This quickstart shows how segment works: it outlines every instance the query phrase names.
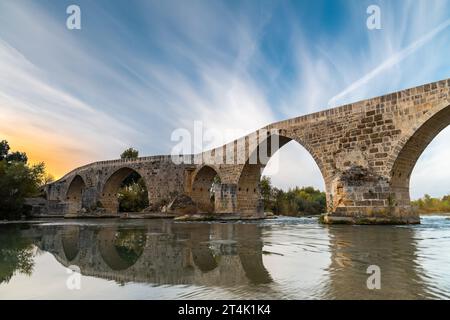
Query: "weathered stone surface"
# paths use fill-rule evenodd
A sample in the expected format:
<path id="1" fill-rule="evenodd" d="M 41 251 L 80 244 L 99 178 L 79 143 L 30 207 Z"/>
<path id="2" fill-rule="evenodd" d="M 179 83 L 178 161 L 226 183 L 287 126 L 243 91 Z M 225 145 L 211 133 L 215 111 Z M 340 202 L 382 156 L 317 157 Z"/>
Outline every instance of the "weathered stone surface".
<path id="1" fill-rule="evenodd" d="M 118 205 L 116 195 L 119 185 L 127 175 L 134 171 L 140 174 L 148 187 L 150 205 L 161 203 L 168 204 L 176 194 L 185 194 L 191 197 L 200 210 L 211 206 L 215 214 L 237 214 L 244 218 L 265 216 L 259 187 L 261 172 L 266 162 L 259 154 L 262 147 L 268 142 L 267 159 L 289 141 L 296 141 L 310 153 L 322 173 L 326 189 L 328 218 L 323 221 L 330 222 L 344 219 L 358 224 L 367 218 L 375 223 L 384 221 L 416 223 L 419 215 L 411 210 L 409 192 L 410 175 L 418 158 L 434 137 L 450 123 L 450 79 L 429 84 L 271 124 L 263 128 L 270 131 L 269 135 L 259 131 L 215 149 L 200 154 L 183 156 L 184 162 L 174 162 L 170 156 L 143 157 L 136 160 L 117 160 L 96 162 L 76 169 L 47 187 L 47 199 L 53 202 L 54 210 L 64 213 L 76 211 L 83 207 L 88 208 L 99 201 L 108 212 L 117 212 Z M 279 145 L 274 147 L 269 143 L 279 139 Z M 217 176 L 221 184 L 212 185 Z M 252 143 L 254 135 L 259 139 L 257 144 Z M 214 190 L 214 203 L 211 197 L 212 186 Z M 257 162 L 250 161 L 256 155 Z"/>
<path id="2" fill-rule="evenodd" d="M 29 208 L 29 214 L 32 216 L 43 216 L 48 215 L 48 207 L 47 200 L 44 198 L 39 197 L 37 198 L 26 198 L 25 201 L 25 206 Z"/>
<path id="3" fill-rule="evenodd" d="M 177 195 L 171 202 L 167 207 L 167 211 L 172 213 L 187 214 L 193 214 L 197 213 L 198 210 L 196 205 L 193 200 L 188 196 L 183 194 L 181 195 Z"/>

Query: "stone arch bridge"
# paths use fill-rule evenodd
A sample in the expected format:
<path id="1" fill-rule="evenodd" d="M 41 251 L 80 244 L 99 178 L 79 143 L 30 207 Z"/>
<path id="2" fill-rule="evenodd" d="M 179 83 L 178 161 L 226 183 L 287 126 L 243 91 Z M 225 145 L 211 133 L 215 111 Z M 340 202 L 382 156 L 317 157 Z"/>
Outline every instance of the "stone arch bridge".
<path id="1" fill-rule="evenodd" d="M 123 180 L 132 172 L 137 172 L 145 181 L 148 191 L 149 202 L 153 204 L 169 201 L 178 195 L 189 195 L 200 209 L 207 207 L 216 214 L 236 214 L 243 218 L 260 218 L 264 216 L 259 184 L 262 170 L 270 157 L 284 145 L 293 140 L 303 146 L 312 156 L 320 170 L 325 183 L 327 198 L 327 212 L 323 221 L 330 223 L 419 223 L 419 216 L 410 207 L 409 184 L 411 173 L 418 158 L 434 137 L 450 123 L 450 79 L 447 79 L 338 107 L 270 124 L 257 132 L 212 150 L 195 155 L 142 157 L 134 160 L 116 160 L 96 162 L 77 168 L 46 187 L 48 204 L 52 211 L 63 214 L 101 205 L 109 212 L 118 212 L 116 193 Z M 210 190 L 216 176 L 220 177 L 220 183 L 214 184 L 214 202 L 210 203 Z"/>

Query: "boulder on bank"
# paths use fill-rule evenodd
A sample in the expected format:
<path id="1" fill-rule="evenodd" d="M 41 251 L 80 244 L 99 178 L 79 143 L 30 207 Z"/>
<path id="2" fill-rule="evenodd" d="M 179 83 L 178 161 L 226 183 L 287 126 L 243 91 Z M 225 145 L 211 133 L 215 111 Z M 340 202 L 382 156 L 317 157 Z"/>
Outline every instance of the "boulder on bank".
<path id="1" fill-rule="evenodd" d="M 167 212 L 167 201 L 164 200 L 151 204 L 146 208 L 141 211 L 141 213 L 159 213 L 163 212 L 163 213 Z"/>
<path id="2" fill-rule="evenodd" d="M 193 214 L 197 213 L 198 210 L 196 205 L 192 199 L 188 196 L 184 194 L 180 195 L 178 195 L 171 201 L 167 207 L 167 212 L 175 213 L 180 214 Z"/>
<path id="3" fill-rule="evenodd" d="M 188 196 L 184 194 L 179 195 L 172 196 L 174 197 L 170 202 L 164 199 L 152 204 L 148 207 L 141 211 L 141 213 L 157 213 L 178 214 L 176 215 L 183 214 L 194 214 L 198 212 L 198 209 L 194 201 Z"/>
<path id="4" fill-rule="evenodd" d="M 212 221 L 216 219 L 212 216 L 203 214 L 183 214 L 185 215 L 180 215 L 174 218 L 175 221 Z"/>

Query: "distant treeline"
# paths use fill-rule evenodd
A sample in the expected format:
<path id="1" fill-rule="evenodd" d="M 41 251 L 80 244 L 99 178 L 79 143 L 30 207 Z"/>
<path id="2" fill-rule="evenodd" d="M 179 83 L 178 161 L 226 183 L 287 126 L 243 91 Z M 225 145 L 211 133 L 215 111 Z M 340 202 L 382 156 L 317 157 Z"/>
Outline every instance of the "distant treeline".
<path id="1" fill-rule="evenodd" d="M 315 189 L 312 187 L 301 187 L 303 188 L 296 187 L 287 191 L 282 190 L 272 186 L 270 178 L 266 176 L 263 176 L 261 182 L 261 190 L 264 202 L 264 210 L 279 215 L 297 216 L 304 215 L 316 215 L 325 213 L 326 209 L 326 197 L 325 193 Z"/>
<path id="2" fill-rule="evenodd" d="M 447 195 L 441 198 L 433 198 L 429 195 L 427 193 L 424 197 L 417 200 L 411 202 L 413 206 L 417 208 L 420 213 L 450 213 L 450 195 Z"/>

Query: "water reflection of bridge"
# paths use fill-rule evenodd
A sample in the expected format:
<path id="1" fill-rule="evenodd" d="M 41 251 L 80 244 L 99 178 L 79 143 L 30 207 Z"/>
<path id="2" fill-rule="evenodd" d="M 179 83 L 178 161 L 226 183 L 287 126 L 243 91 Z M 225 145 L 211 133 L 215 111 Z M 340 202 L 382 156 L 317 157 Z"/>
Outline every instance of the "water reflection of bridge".
<path id="1" fill-rule="evenodd" d="M 177 224 L 162 220 L 153 220 L 144 224 L 102 225 L 91 226 L 83 225 L 56 225 L 39 229 L 40 236 L 37 245 L 43 250 L 50 252 L 64 266 L 77 265 L 84 275 L 114 280 L 120 283 L 131 282 L 142 282 L 156 284 L 184 284 L 230 286 L 271 282 L 271 278 L 262 261 L 262 244 L 259 227 L 254 224 Z"/>
<path id="2" fill-rule="evenodd" d="M 331 263 L 328 269 L 329 279 L 325 297 L 333 299 L 419 299 L 430 297 L 430 292 L 427 292 L 427 279 L 423 277 L 427 273 L 417 261 L 416 229 L 411 228 L 370 226 L 360 227 L 338 226 L 332 226 L 328 228 L 331 249 Z M 368 276 L 367 269 L 371 265 L 379 266 L 381 273 L 381 290 L 368 290 L 367 285 Z"/>

